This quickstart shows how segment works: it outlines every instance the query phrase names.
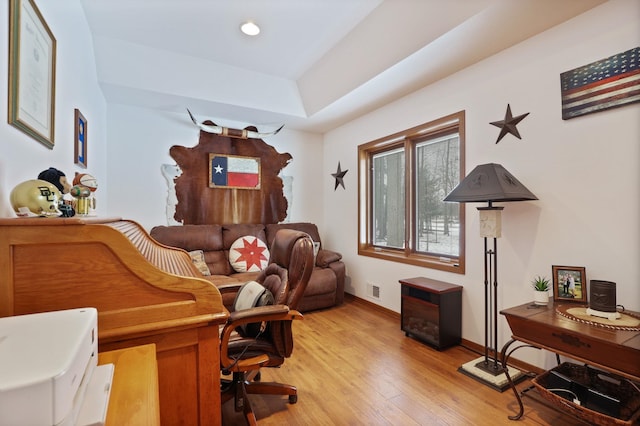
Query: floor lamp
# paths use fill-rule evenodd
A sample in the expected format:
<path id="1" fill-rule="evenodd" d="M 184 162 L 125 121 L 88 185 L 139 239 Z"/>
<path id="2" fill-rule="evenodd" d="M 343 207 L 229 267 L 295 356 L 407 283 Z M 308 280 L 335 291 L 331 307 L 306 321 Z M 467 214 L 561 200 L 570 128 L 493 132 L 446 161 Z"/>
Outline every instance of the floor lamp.
<path id="1" fill-rule="evenodd" d="M 537 197 L 533 194 L 501 165 L 493 163 L 478 166 L 462 180 L 459 185 L 443 200 L 462 203 L 471 202 L 488 202 L 487 206 L 478 208 L 480 216 L 480 235 L 484 240 L 484 277 L 485 331 L 484 356 L 463 366 L 458 370 L 500 391 L 504 390 L 508 384 L 501 365 L 498 361 L 497 322 L 498 317 L 497 298 L 498 287 L 497 272 L 497 239 L 501 237 L 501 213 L 503 207 L 493 206 L 493 202 L 505 202 L 514 201 L 537 200 Z M 510 369 L 510 375 L 514 378 L 518 374 L 512 374 Z M 489 355 L 491 349 L 494 355 Z M 488 243 L 492 240 L 491 247 Z"/>

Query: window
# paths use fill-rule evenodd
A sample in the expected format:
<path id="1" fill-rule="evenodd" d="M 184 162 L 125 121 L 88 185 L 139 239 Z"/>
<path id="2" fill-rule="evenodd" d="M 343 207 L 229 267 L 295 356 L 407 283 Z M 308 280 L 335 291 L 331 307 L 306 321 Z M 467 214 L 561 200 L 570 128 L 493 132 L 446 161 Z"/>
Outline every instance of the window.
<path id="1" fill-rule="evenodd" d="M 455 188 L 463 176 L 464 166 L 464 110 L 429 123 L 359 146 L 359 236 L 358 253 L 362 255 L 460 273 L 464 273 L 464 205 L 442 201 L 449 192 Z"/>

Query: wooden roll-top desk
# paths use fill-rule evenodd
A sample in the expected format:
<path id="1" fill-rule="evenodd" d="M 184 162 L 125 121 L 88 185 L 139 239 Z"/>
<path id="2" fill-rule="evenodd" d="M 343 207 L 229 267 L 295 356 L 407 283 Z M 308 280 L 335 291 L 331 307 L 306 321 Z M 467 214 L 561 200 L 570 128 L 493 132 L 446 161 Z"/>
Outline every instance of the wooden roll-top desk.
<path id="1" fill-rule="evenodd" d="M 200 279 L 187 252 L 158 244 L 138 223 L 129 220 L 89 218 L 0 218 L 0 317 L 82 307 L 98 308 L 99 352 L 152 343 L 156 344 L 161 420 L 165 425 L 221 425 L 219 382 L 219 342 L 218 329 L 228 316 L 218 289 L 206 280 Z"/>

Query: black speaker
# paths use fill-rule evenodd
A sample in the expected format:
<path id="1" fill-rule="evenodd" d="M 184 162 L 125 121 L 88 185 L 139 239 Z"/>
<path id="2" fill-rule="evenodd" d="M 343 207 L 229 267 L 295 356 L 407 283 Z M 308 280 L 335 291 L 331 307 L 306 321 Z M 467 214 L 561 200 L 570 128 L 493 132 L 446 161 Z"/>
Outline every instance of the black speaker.
<path id="1" fill-rule="evenodd" d="M 601 312 L 616 312 L 616 283 L 614 282 L 599 280 L 590 280 L 590 293 L 589 308 Z"/>

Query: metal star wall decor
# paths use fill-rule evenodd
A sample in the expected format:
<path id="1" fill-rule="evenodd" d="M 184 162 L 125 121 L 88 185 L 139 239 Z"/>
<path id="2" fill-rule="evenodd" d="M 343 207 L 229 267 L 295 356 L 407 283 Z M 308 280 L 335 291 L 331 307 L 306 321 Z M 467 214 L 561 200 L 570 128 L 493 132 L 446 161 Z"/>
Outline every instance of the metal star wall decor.
<path id="1" fill-rule="evenodd" d="M 514 117 L 512 115 L 511 109 L 508 103 L 507 109 L 504 120 L 492 122 L 490 124 L 501 128 L 496 144 L 506 135 L 509 133 L 515 136 L 519 139 L 522 139 L 517 129 L 516 125 L 526 117 L 530 114 L 527 113 Z"/>
<path id="2" fill-rule="evenodd" d="M 345 189 L 346 189 L 344 183 L 344 177 L 348 171 L 348 170 L 341 171 L 341 167 L 340 163 L 339 161 L 336 173 L 334 173 L 330 174 L 334 177 L 335 181 L 334 191 L 336 190 L 339 185 L 340 185 Z"/>

